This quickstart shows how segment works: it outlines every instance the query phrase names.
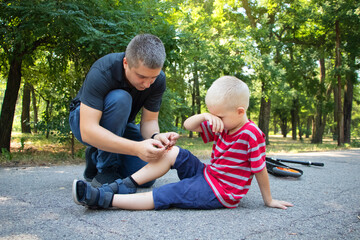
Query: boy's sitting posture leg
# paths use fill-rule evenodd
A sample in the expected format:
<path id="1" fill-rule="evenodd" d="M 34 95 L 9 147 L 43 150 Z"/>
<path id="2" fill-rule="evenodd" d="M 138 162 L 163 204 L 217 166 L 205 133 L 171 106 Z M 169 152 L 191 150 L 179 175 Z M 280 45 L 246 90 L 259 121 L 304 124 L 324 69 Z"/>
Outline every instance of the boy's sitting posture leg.
<path id="1" fill-rule="evenodd" d="M 112 199 L 117 202 L 121 202 L 122 198 L 114 197 L 114 194 L 124 194 L 124 196 L 128 196 L 127 204 L 134 205 L 135 210 L 137 204 L 143 205 L 145 207 L 139 209 L 153 209 L 154 207 L 152 196 L 152 192 L 137 194 L 133 198 L 131 195 L 136 192 L 136 188 L 140 185 L 156 179 L 167 173 L 174 164 L 179 152 L 179 147 L 172 147 L 160 160 L 151 162 L 129 177 L 128 177 L 123 180 L 119 179 L 110 184 L 105 184 L 98 188 L 91 187 L 89 183 L 82 181 L 74 180 L 73 187 L 73 199 L 77 204 L 89 206 L 96 206 L 104 208 L 112 207 Z M 141 201 L 138 204 L 137 201 Z"/>
<path id="2" fill-rule="evenodd" d="M 196 157 L 186 150 L 178 147 L 174 147 L 157 162 L 151 162 L 135 173 L 131 177 L 134 185 L 140 185 L 144 183 L 160 177 L 167 173 L 169 169 L 176 169 L 179 177 L 181 181 L 164 185 L 149 192 L 133 194 L 127 194 L 132 192 L 127 191 L 130 188 L 124 185 L 129 185 L 126 179 L 118 181 L 109 185 L 104 185 L 97 189 L 85 184 L 81 181 L 74 181 L 73 190 L 74 201 L 79 204 L 90 206 L 99 206 L 103 208 L 114 207 L 123 209 L 138 210 L 163 209 L 171 207 L 186 208 L 209 209 L 222 208 L 223 206 L 219 201 L 206 181 L 203 174 L 205 165 Z"/>

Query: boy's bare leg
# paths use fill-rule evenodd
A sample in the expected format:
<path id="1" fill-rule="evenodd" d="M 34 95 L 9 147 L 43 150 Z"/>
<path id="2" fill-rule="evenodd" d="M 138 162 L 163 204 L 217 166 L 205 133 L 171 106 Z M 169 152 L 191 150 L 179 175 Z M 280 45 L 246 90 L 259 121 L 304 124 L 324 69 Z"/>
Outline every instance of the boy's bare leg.
<path id="1" fill-rule="evenodd" d="M 179 151 L 179 147 L 173 146 L 169 151 L 164 154 L 162 158 L 157 161 L 151 162 L 136 172 L 132 175 L 131 176 L 136 182 L 139 185 L 141 185 L 148 182 L 156 179 L 162 176 L 167 173 L 174 164 L 178 155 Z"/>
<path id="2" fill-rule="evenodd" d="M 112 202 L 112 206 L 117 208 L 131 210 L 149 210 L 154 209 L 154 203 L 152 191 L 148 192 L 147 192 L 132 194 L 115 194 Z"/>
<path id="3" fill-rule="evenodd" d="M 103 208 L 107 208 L 111 206 L 126 209 L 141 209 L 143 210 L 154 209 L 154 204 L 152 192 L 133 194 L 132 187 L 126 186 L 119 178 L 120 182 L 115 182 L 98 188 L 94 188 L 89 185 L 89 183 L 79 180 L 74 180 L 72 191 L 72 193 L 75 203 L 87 206 L 98 206 Z M 134 185 L 140 185 L 158 178 L 162 176 L 169 171 L 169 170 L 174 164 L 179 152 L 179 147 L 174 147 L 167 152 L 157 161 L 151 162 L 131 176 L 132 180 L 127 178 L 123 181 L 135 181 Z M 113 194 L 115 193 L 121 193 L 119 194 Z"/>
<path id="4" fill-rule="evenodd" d="M 167 173 L 171 167 L 175 162 L 179 152 L 179 148 L 175 146 L 170 150 L 164 154 L 162 158 L 155 162 L 151 162 L 132 175 L 130 176 L 135 180 L 137 184 L 141 185 L 147 182 L 151 181 L 160 177 Z M 114 207 L 131 210 L 149 210 L 154 209 L 154 203 L 152 191 L 147 192 L 132 194 L 115 194 L 113 198 L 112 205 Z"/>

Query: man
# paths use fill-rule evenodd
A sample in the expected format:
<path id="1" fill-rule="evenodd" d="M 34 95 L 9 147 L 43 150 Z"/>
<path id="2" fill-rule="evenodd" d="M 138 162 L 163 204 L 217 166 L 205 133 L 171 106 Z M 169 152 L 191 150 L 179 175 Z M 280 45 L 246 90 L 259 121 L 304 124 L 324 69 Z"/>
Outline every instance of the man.
<path id="1" fill-rule="evenodd" d="M 119 178 L 126 178 L 141 168 L 149 162 L 159 159 L 164 153 L 166 148 L 174 145 L 179 136 L 176 132 L 160 133 L 158 119 L 162 96 L 166 88 L 165 75 L 162 70 L 166 55 L 164 45 L 158 37 L 150 34 L 142 34 L 133 38 L 128 45 L 125 53 L 114 53 L 106 55 L 95 62 L 88 73 L 82 87 L 76 97 L 72 100 L 69 119 L 72 132 L 78 140 L 88 146 L 85 152 L 86 166 L 83 177 L 95 187 L 112 182 Z M 134 123 L 136 115 L 142 109 L 140 128 Z M 148 182 L 145 187 L 151 186 L 154 182 Z"/>

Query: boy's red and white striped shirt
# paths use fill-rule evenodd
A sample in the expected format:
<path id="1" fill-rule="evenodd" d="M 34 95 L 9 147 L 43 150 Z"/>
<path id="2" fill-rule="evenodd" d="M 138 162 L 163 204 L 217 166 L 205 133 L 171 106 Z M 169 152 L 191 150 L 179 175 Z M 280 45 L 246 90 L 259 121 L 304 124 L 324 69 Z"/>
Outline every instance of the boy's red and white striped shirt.
<path id="1" fill-rule="evenodd" d="M 237 207 L 240 201 L 246 194 L 250 187 L 254 174 L 263 170 L 265 166 L 266 148 L 264 133 L 251 121 L 247 122 L 243 127 L 233 134 L 229 135 L 227 129 L 220 133 L 215 133 L 211 131 L 212 127 L 207 120 L 201 124 L 203 141 L 206 143 L 213 141 L 213 146 L 211 158 L 211 164 L 207 164 L 204 170 L 204 174 L 205 178 L 219 200 L 225 207 L 232 208 Z"/>

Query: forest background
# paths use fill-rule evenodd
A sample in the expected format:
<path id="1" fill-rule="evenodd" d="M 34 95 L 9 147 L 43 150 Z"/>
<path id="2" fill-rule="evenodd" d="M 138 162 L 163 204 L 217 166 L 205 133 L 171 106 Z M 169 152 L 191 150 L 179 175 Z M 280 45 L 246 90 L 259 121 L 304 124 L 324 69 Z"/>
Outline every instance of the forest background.
<path id="1" fill-rule="evenodd" d="M 268 148 L 278 141 L 272 135 L 280 134 L 300 143 L 308 143 L 314 146 L 324 145 L 324 141 L 329 138 L 340 147 L 358 147 L 360 143 L 360 90 L 359 86 L 360 48 L 360 2 L 355 0 L 193 0 L 186 1 L 169 0 L 0 0 L 0 99 L 2 103 L 0 119 L 0 138 L 1 160 L 9 161 L 18 154 L 34 159 L 34 153 L 66 146 L 66 156 L 82 158 L 84 149 L 73 137 L 68 124 L 69 104 L 78 91 L 91 65 L 99 58 L 109 53 L 124 51 L 129 41 L 138 33 L 151 33 L 160 37 L 166 46 L 167 57 L 164 68 L 167 78 L 167 88 L 160 112 L 161 132 L 176 131 L 183 135 L 180 142 L 186 146 L 199 146 L 197 137 L 182 128 L 182 123 L 188 116 L 206 111 L 204 100 L 206 90 L 214 80 L 223 75 L 234 75 L 246 82 L 251 89 L 251 103 L 247 115 L 266 133 Z"/>

